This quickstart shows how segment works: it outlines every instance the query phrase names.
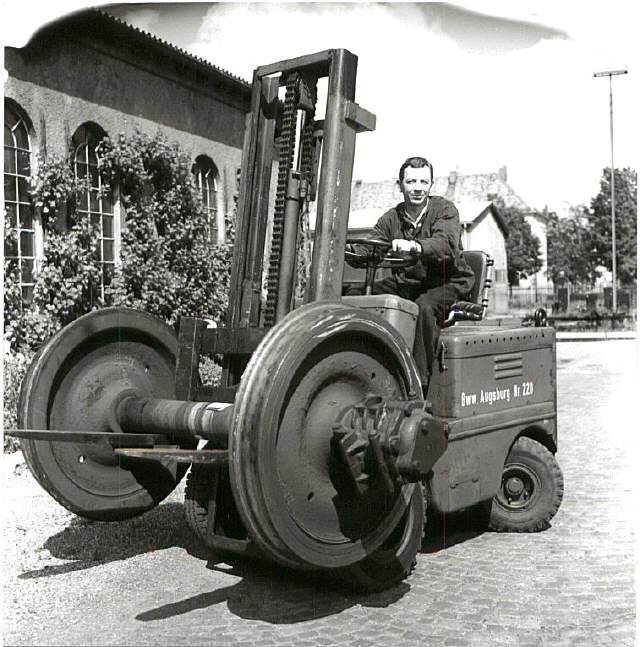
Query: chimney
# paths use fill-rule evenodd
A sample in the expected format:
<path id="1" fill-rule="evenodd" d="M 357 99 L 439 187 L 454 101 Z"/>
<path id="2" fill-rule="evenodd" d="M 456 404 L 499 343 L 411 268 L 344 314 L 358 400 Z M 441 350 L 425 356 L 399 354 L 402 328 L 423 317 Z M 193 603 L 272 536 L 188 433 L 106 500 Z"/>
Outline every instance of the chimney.
<path id="1" fill-rule="evenodd" d="M 505 165 L 501 167 L 500 167 L 498 171 L 498 175 L 499 179 L 505 183 L 507 183 L 507 166 Z"/>
<path id="2" fill-rule="evenodd" d="M 449 200 L 454 200 L 455 190 L 457 179 L 457 171 L 454 170 L 449 172 L 448 179 L 448 185 L 444 197 Z"/>

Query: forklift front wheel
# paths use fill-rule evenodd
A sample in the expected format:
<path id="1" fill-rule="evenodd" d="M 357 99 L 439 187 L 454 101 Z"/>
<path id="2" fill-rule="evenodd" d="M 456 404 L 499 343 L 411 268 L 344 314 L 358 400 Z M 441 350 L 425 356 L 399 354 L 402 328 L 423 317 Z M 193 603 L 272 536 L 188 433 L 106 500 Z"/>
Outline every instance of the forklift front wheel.
<path id="1" fill-rule="evenodd" d="M 206 542 L 209 506 L 215 501 L 216 510 L 214 531 L 235 539 L 245 539 L 247 534 L 237 510 L 230 485 L 228 465 L 206 466 L 194 464 L 187 476 L 184 505 L 186 521 L 189 526 L 201 541 Z M 212 448 L 205 445 L 205 449 Z"/>
<path id="2" fill-rule="evenodd" d="M 489 520 L 489 529 L 500 532 L 536 532 L 548 528 L 561 503 L 564 489 L 562 472 L 553 454 L 540 443 L 528 437 L 521 437 L 514 444 L 505 461 L 499 490 L 493 500 Z"/>

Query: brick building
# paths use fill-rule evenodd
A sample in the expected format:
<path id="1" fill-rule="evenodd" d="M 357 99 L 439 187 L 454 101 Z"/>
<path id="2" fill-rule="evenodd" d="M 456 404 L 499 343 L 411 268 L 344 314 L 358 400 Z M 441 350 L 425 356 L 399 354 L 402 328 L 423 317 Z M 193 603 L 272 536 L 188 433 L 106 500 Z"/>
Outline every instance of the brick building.
<path id="1" fill-rule="evenodd" d="M 160 132 L 180 145 L 194 160 L 193 172 L 200 187 L 209 218 L 211 242 L 222 242 L 225 236 L 224 219 L 233 207 L 237 173 L 240 167 L 245 118 L 250 102 L 250 87 L 247 82 L 174 46 L 100 11 L 88 10 L 62 19 L 43 28 L 22 48 L 5 47 L 4 97 L 5 139 L 4 169 L 6 218 L 18 229 L 18 248 L 5 250 L 5 255 L 18 258 L 24 299 L 29 300 L 33 284 L 33 276 L 43 252 L 43 235 L 39 213 L 30 204 L 27 180 L 37 163 L 37 154 L 67 157 L 77 173 L 90 175 L 94 191 L 99 188 L 100 179 L 97 171 L 96 146 L 104 135 L 132 134 L 138 129 L 150 135 Z M 87 212 L 100 221 L 101 261 L 104 266 L 118 262 L 119 234 L 124 218 L 117 194 L 110 199 L 87 200 Z"/>

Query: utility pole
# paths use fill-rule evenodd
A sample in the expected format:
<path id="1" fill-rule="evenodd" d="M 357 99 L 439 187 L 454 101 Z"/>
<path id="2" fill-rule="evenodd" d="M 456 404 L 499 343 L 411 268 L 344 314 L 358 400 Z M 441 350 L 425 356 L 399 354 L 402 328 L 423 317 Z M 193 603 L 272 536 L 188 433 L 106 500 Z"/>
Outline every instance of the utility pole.
<path id="1" fill-rule="evenodd" d="M 612 77 L 616 75 L 628 74 L 628 70 L 606 70 L 608 71 L 597 72 L 592 75 L 595 77 L 609 77 L 610 93 L 610 134 L 611 156 L 611 215 L 612 237 L 612 309 L 615 314 L 617 311 L 617 289 L 616 266 L 616 241 L 615 218 L 615 184 L 613 130 L 613 106 Z"/>

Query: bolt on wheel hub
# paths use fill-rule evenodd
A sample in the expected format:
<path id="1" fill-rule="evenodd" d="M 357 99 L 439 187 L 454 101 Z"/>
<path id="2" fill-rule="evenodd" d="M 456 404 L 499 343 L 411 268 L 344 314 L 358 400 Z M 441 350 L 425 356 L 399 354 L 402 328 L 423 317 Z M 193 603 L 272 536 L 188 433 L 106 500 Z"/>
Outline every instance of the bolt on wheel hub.
<path id="1" fill-rule="evenodd" d="M 524 489 L 524 485 L 521 479 L 516 477 L 513 477 L 507 480 L 506 487 L 507 492 L 510 497 L 518 497 L 522 494 Z"/>

